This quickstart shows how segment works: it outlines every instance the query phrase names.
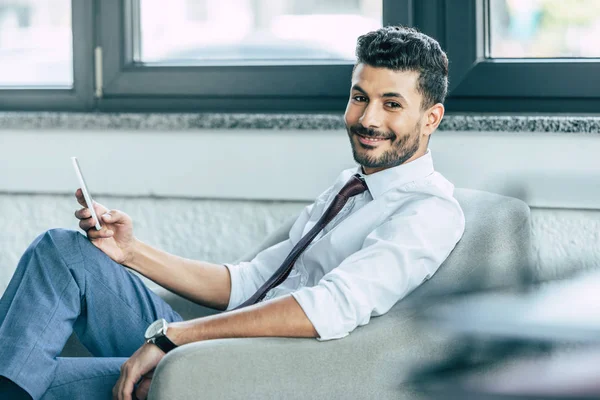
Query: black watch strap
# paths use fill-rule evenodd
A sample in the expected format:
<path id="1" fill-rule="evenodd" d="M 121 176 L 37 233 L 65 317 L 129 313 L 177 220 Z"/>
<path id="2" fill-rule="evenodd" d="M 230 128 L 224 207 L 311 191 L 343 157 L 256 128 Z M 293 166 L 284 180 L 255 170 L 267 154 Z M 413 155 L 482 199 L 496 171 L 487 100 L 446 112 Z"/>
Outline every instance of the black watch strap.
<path id="1" fill-rule="evenodd" d="M 153 340 L 154 344 L 156 344 L 165 354 L 169 352 L 178 346 L 173 343 L 169 338 L 164 335 L 160 335 Z"/>

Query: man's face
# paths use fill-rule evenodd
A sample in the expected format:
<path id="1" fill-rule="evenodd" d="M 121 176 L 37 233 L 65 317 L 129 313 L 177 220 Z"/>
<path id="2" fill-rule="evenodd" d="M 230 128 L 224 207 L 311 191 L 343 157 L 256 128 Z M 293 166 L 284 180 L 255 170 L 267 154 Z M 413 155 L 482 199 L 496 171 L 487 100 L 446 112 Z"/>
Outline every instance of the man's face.
<path id="1" fill-rule="evenodd" d="M 345 121 L 355 161 L 363 166 L 364 172 L 368 174 L 399 165 L 417 158 L 425 153 L 427 148 L 427 138 L 422 135 L 423 111 L 421 107 L 423 96 L 417 91 L 418 71 L 395 71 L 384 68 L 378 68 L 363 64 L 358 64 L 353 73 L 350 97 L 345 114 Z"/>

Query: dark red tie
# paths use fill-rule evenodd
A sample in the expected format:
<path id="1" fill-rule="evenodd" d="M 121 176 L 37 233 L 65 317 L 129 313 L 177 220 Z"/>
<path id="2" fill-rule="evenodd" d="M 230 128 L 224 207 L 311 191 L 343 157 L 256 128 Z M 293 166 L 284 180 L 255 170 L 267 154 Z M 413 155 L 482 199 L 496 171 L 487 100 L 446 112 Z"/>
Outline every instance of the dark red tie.
<path id="1" fill-rule="evenodd" d="M 367 186 L 358 173 L 349 180 L 336 196 L 333 201 L 313 228 L 298 242 L 278 269 L 258 290 L 255 294 L 235 309 L 239 309 L 259 302 L 264 298 L 268 291 L 282 283 L 289 275 L 296 260 L 308 245 L 316 236 L 343 208 L 349 198 L 367 190 Z"/>

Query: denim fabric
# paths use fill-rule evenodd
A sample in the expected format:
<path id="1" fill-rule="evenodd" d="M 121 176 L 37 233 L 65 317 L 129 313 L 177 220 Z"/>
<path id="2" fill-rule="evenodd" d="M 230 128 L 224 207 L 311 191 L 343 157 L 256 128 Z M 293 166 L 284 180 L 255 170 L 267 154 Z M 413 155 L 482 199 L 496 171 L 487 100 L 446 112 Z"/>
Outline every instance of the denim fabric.
<path id="1" fill-rule="evenodd" d="M 171 322 L 183 320 L 180 316 L 133 273 L 111 259 L 77 231 L 54 228 L 37 237 L 25 251 L 0 302 L 0 375 L 5 376 L 26 390 L 35 399 L 111 399 L 111 391 L 119 376 L 121 364 L 143 344 L 143 335 L 149 324 L 162 317 Z M 73 331 L 94 357 L 86 358 L 66 358 L 58 356 Z"/>

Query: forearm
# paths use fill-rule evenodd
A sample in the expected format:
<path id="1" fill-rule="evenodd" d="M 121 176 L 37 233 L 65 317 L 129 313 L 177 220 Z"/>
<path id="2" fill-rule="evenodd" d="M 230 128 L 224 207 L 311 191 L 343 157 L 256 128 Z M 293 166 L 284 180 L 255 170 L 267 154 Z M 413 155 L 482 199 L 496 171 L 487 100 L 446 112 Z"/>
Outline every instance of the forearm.
<path id="1" fill-rule="evenodd" d="M 287 295 L 237 310 L 201 318 L 169 324 L 167 335 L 175 344 L 181 345 L 197 341 L 224 338 L 259 337 L 318 337 L 317 332 L 296 300 L 291 295 Z"/>
<path id="2" fill-rule="evenodd" d="M 222 265 L 188 259 L 173 255 L 137 240 L 134 249 L 132 260 L 127 262 L 126 266 L 140 273 L 165 288 L 196 303 L 210 307 L 223 310 L 228 306 L 230 296 L 231 286 L 229 273 L 226 267 Z"/>

